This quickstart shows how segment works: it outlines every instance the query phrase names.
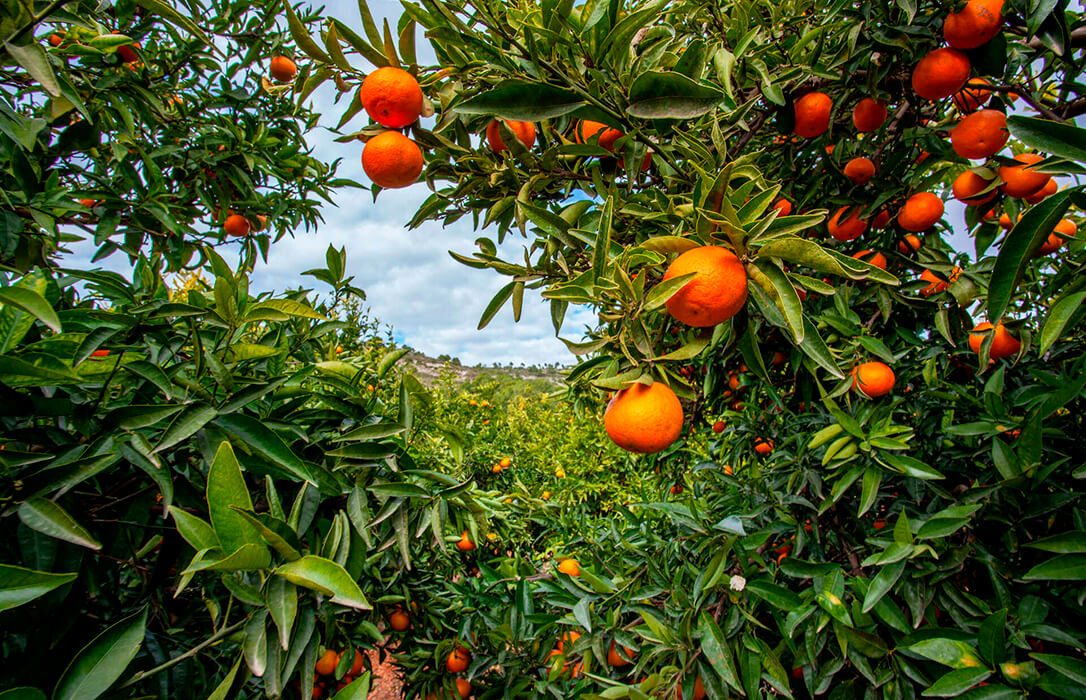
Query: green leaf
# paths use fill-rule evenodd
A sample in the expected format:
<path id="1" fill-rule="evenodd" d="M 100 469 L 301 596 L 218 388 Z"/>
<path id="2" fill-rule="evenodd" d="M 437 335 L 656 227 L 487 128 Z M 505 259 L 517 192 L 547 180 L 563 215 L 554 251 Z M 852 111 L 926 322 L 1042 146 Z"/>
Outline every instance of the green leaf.
<path id="1" fill-rule="evenodd" d="M 241 413 L 219 415 L 213 422 L 229 432 L 263 458 L 285 470 L 297 478 L 318 485 L 308 466 L 289 447 L 278 434 L 259 421 Z"/>
<path id="2" fill-rule="evenodd" d="M 271 616 L 278 628 L 280 644 L 283 650 L 288 650 L 291 631 L 297 611 L 298 597 L 296 586 L 282 577 L 274 577 L 267 583 L 266 603 Z"/>
<path id="3" fill-rule="evenodd" d="M 593 274 L 592 278 L 594 284 L 603 276 L 607 267 L 611 243 L 612 218 L 615 204 L 613 196 L 608 196 L 602 208 L 598 226 L 598 233 L 593 246 Z"/>
<path id="4" fill-rule="evenodd" d="M 361 610 L 370 610 L 371 607 L 358 585 L 343 567 L 333 561 L 314 555 L 307 555 L 295 561 L 285 564 L 273 572 L 278 575 L 297 585 L 314 590 L 331 597 L 334 603 Z"/>
<path id="5" fill-rule="evenodd" d="M 828 371 L 835 377 L 843 380 L 845 376 L 837 365 L 833 355 L 813 324 L 805 315 L 803 319 L 804 328 L 803 341 L 800 345 L 800 349 L 817 364 Z"/>
<path id="6" fill-rule="evenodd" d="M 1030 656 L 1034 659 L 1044 664 L 1064 676 L 1086 687 L 1086 662 L 1080 659 L 1052 654 L 1036 653 L 1031 653 Z"/>
<path id="7" fill-rule="evenodd" d="M 1007 119 L 1007 126 L 1013 136 L 1032 148 L 1082 163 L 1086 163 L 1086 130 L 1069 123 L 1060 123 L 1035 117 L 1011 116 Z"/>
<path id="8" fill-rule="evenodd" d="M 805 334 L 802 304 L 794 287 L 783 270 L 770 260 L 764 259 L 755 262 L 756 266 L 772 284 L 772 296 L 783 316 L 792 334 L 794 343 L 799 344 L 803 342 Z"/>
<path id="9" fill-rule="evenodd" d="M 950 667 L 959 669 L 974 668 L 983 668 L 982 663 L 973 647 L 965 642 L 946 638 L 931 638 L 903 647 L 898 647 L 912 653 Z"/>
<path id="10" fill-rule="evenodd" d="M 148 610 L 144 610 L 121 620 L 100 634 L 79 652 L 60 677 L 53 695 L 53 700 L 93 700 L 106 692 L 121 675 L 138 652 L 144 637 Z"/>
<path id="11" fill-rule="evenodd" d="M 665 118 L 670 119 L 686 119 L 698 117 L 712 110 L 723 98 L 723 93 L 714 87 L 695 81 L 681 73 L 657 71 L 646 71 L 635 78 L 630 88 L 627 113 L 635 117 L 651 119 Z"/>
<path id="12" fill-rule="evenodd" d="M 862 611 L 866 613 L 876 606 L 881 599 L 891 590 L 900 578 L 905 568 L 907 562 L 903 560 L 880 568 L 878 574 L 873 578 L 863 601 Z"/>
<path id="13" fill-rule="evenodd" d="M 372 677 L 370 672 L 367 671 L 360 676 L 345 687 L 337 691 L 333 698 L 336 700 L 366 700 L 369 696 Z"/>
<path id="14" fill-rule="evenodd" d="M 265 541 L 284 557 L 288 561 L 293 561 L 302 557 L 301 551 L 302 547 L 295 533 L 286 522 L 267 513 L 257 514 L 235 507 L 235 511 L 247 520 L 258 530 Z"/>
<path id="15" fill-rule="evenodd" d="M 642 306 L 644 311 L 652 311 L 660 307 L 665 305 L 668 300 L 694 278 L 696 274 L 692 272 L 663 281 L 657 284 L 645 295 Z"/>
<path id="16" fill-rule="evenodd" d="M 487 326 L 512 294 L 516 281 L 507 284 L 494 296 L 485 309 L 476 330 L 481 330 Z"/>
<path id="17" fill-rule="evenodd" d="M 1071 581 L 1078 580 L 1086 580 L 1086 554 L 1066 554 L 1057 556 L 1033 567 L 1021 579 L 1026 580 L 1048 580 L 1052 581 L 1061 580 Z"/>
<path id="18" fill-rule="evenodd" d="M 232 687 L 242 660 L 244 655 L 239 655 L 237 659 L 226 676 L 212 692 L 206 700 L 225 700 L 229 692 Z"/>
<path id="19" fill-rule="evenodd" d="M 189 438 L 201 429 L 213 418 L 218 414 L 214 407 L 204 404 L 192 404 L 174 419 L 153 451 L 157 453 L 169 448 Z"/>
<path id="20" fill-rule="evenodd" d="M 699 630 L 701 638 L 701 648 L 703 653 L 716 672 L 725 683 L 742 695 L 745 693 L 741 685 L 733 653 L 725 636 L 710 614 L 703 611 L 699 618 Z"/>
<path id="21" fill-rule="evenodd" d="M 14 306 L 31 314 L 55 332 L 58 333 L 62 332 L 61 323 L 55 311 L 46 299 L 36 292 L 27 288 L 15 286 L 0 287 L 0 303 Z"/>
<path id="22" fill-rule="evenodd" d="M 262 677 L 266 671 L 267 661 L 267 628 L 266 624 L 268 612 L 265 608 L 255 612 L 246 624 L 244 631 L 243 654 L 250 671 L 257 677 Z"/>
<path id="23" fill-rule="evenodd" d="M 46 53 L 40 44 L 33 42 L 23 45 L 12 44 L 5 41 L 3 46 L 15 61 L 26 70 L 29 75 L 42 86 L 47 93 L 54 97 L 59 97 L 61 93 L 61 88 Z"/>
<path id="24" fill-rule="evenodd" d="M 954 697 L 960 694 L 979 683 L 991 675 L 991 671 L 984 668 L 969 668 L 951 671 L 943 675 L 921 694 L 926 697 Z"/>
<path id="25" fill-rule="evenodd" d="M 47 700 L 47 696 L 40 690 L 36 688 L 25 686 L 13 688 L 8 690 L 0 691 L 0 700 Z"/>
<path id="26" fill-rule="evenodd" d="M 586 104 L 585 100 L 573 91 L 542 83 L 536 83 L 518 80 L 509 80 L 500 84 L 495 88 L 454 106 L 454 110 L 466 114 L 476 114 L 489 115 L 503 119 L 534 122 L 545 119 L 558 117 L 574 111 Z"/>
<path id="27" fill-rule="evenodd" d="M 338 442 L 359 441 L 372 441 L 381 439 L 402 433 L 406 430 L 405 426 L 398 423 L 390 422 L 382 422 L 363 426 L 355 429 L 337 438 Z"/>
<path id="28" fill-rule="evenodd" d="M 1026 547 L 1038 549 L 1044 551 L 1061 554 L 1086 553 L 1086 531 L 1076 530 L 1046 537 L 1024 545 Z"/>
<path id="29" fill-rule="evenodd" d="M 63 509 L 55 503 L 44 498 L 36 497 L 23 502 L 18 509 L 18 516 L 23 523 L 32 529 L 52 537 L 95 550 L 101 549 L 101 545 Z"/>
<path id="30" fill-rule="evenodd" d="M 290 4 L 290 0 L 284 0 L 284 6 L 287 14 L 288 26 L 295 43 L 311 58 L 325 64 L 331 64 L 332 60 L 319 46 L 310 35 Z"/>
<path id="31" fill-rule="evenodd" d="M 1012 297 L 1026 269 L 1040 247 L 1046 240 L 1068 209 L 1072 192 L 1081 192 L 1081 187 L 1054 194 L 1028 210 L 1007 235 L 1001 247 L 992 270 L 988 298 L 988 317 L 994 323 L 1000 321 L 1006 312 Z"/>
<path id="32" fill-rule="evenodd" d="M 208 37 L 193 20 L 177 12 L 172 5 L 156 0 L 134 0 L 135 3 L 152 13 L 161 17 L 191 34 L 206 45 L 214 47 L 214 45 Z"/>
<path id="33" fill-rule="evenodd" d="M 392 350 L 386 353 L 381 359 L 378 364 L 378 369 L 377 374 L 378 378 L 383 378 L 394 365 L 403 357 L 410 352 L 410 348 L 405 347 Z"/>
<path id="34" fill-rule="evenodd" d="M 1047 352 L 1063 332 L 1067 324 L 1075 314 L 1086 298 L 1086 291 L 1073 293 L 1061 298 L 1052 305 L 1042 330 L 1038 347 L 1038 354 L 1043 355 Z"/>
<path id="35" fill-rule="evenodd" d="M 307 318 L 318 320 L 328 320 L 325 316 L 313 310 L 310 306 L 291 299 L 273 299 L 257 303 L 250 307 L 246 314 L 246 320 L 252 320 L 258 317 L 261 312 L 272 311 L 276 313 L 292 317 Z"/>
<path id="36" fill-rule="evenodd" d="M 981 623 L 977 634 L 979 651 L 982 658 L 993 666 L 1003 660 L 1005 655 L 1005 644 L 1007 624 L 1007 610 L 1004 608 L 990 615 Z"/>
<path id="37" fill-rule="evenodd" d="M 169 506 L 168 511 L 174 519 L 175 525 L 182 538 L 197 551 L 208 549 L 219 548 L 218 538 L 210 524 L 200 518 L 174 506 Z"/>
<path id="38" fill-rule="evenodd" d="M 33 570 L 13 565 L 0 564 L 0 611 L 8 610 L 31 601 L 57 588 L 77 579 L 78 573 L 53 573 Z"/>
<path id="39" fill-rule="evenodd" d="M 238 463 L 229 442 L 223 441 L 220 445 L 208 472 L 206 492 L 206 496 L 211 524 L 223 550 L 230 552 L 234 552 L 246 544 L 262 545 L 262 539 L 255 527 L 233 509 L 234 506 L 246 510 L 252 510 L 252 502 Z"/>

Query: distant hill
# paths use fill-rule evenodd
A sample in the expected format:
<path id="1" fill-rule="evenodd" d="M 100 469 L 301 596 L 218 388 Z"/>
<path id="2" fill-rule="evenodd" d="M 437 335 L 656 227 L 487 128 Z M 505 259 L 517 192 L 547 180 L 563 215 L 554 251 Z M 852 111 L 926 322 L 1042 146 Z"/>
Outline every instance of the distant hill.
<path id="1" fill-rule="evenodd" d="M 563 368 L 492 366 L 465 366 L 452 359 L 436 359 L 412 350 L 400 361 L 400 365 L 409 365 L 417 378 L 426 386 L 430 386 L 437 381 L 443 371 L 447 370 L 455 376 L 458 382 L 468 382 L 482 376 L 502 376 L 514 379 L 527 381 L 542 380 L 552 383 L 557 387 L 563 386 Z"/>

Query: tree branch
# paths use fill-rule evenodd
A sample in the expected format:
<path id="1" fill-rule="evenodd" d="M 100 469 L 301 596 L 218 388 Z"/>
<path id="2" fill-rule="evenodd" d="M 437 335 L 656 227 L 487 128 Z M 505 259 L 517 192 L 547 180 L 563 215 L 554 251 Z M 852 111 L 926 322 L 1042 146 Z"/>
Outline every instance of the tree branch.
<path id="1" fill-rule="evenodd" d="M 144 679 L 167 669 L 183 661 L 196 655 L 204 649 L 214 644 L 233 633 L 244 628 L 250 618 L 246 618 L 238 622 L 222 629 L 200 644 L 177 656 L 147 671 L 139 671 L 118 688 L 125 688 L 135 684 Z"/>

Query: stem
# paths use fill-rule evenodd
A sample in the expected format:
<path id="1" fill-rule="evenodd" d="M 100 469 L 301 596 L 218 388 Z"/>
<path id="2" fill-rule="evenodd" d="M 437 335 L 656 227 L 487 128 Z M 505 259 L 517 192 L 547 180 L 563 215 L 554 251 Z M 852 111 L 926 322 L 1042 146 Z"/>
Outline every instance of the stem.
<path id="1" fill-rule="evenodd" d="M 150 676 L 154 675 L 198 654 L 202 650 L 241 629 L 248 623 L 248 617 L 238 622 L 217 632 L 200 644 L 152 669 L 138 672 L 118 688 L 126 688 Z"/>
<path id="2" fill-rule="evenodd" d="M 6 39 L 6 43 L 13 43 L 23 34 L 45 19 L 72 0 L 54 0 L 50 5 L 45 8 L 40 14 L 33 17 L 30 22 L 19 29 Z"/>

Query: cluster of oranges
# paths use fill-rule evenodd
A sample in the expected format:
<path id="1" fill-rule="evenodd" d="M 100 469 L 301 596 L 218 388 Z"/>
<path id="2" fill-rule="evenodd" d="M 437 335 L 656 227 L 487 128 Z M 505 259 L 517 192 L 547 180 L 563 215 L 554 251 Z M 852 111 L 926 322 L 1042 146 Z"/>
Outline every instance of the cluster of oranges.
<path id="1" fill-rule="evenodd" d="M 317 661 L 314 668 L 318 677 L 314 682 L 311 692 L 311 696 L 314 700 L 323 696 L 327 690 L 338 692 L 350 684 L 362 673 L 364 666 L 363 655 L 355 649 L 353 662 L 341 681 L 336 681 L 335 676 L 336 670 L 343 657 L 343 653 L 328 649 L 321 656 Z"/>
<path id="2" fill-rule="evenodd" d="M 359 93 L 359 100 L 369 116 L 387 129 L 367 140 L 362 153 L 362 166 L 367 176 L 376 184 L 385 188 L 404 188 L 416 182 L 423 169 L 424 161 L 421 148 L 399 130 L 416 122 L 423 112 L 425 100 L 422 90 L 414 76 L 400 68 L 386 65 L 370 73 L 364 80 Z"/>
<path id="3" fill-rule="evenodd" d="M 504 457 L 497 463 L 492 466 L 491 471 L 496 474 L 510 467 L 512 463 L 510 457 Z"/>

